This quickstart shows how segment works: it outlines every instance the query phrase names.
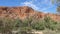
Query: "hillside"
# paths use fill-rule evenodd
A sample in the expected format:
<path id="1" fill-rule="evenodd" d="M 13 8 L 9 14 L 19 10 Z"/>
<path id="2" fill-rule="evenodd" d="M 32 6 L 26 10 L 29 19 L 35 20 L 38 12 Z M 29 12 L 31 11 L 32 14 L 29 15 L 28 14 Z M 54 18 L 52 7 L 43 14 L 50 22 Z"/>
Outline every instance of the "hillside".
<path id="1" fill-rule="evenodd" d="M 44 18 L 45 16 L 49 16 L 54 20 L 59 21 L 60 19 L 60 15 L 47 13 L 40 12 L 36 11 L 30 7 L 26 6 L 16 7 L 6 7 L 0 6 L 0 17 L 7 17 L 16 19 L 17 18 L 23 19 L 28 18 L 32 16 L 36 18 Z"/>

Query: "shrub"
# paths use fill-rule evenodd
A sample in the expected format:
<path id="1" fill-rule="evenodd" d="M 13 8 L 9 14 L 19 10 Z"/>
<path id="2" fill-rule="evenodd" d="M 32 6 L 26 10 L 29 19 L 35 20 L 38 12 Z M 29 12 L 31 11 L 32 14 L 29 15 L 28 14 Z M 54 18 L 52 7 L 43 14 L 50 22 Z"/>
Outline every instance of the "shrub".
<path id="1" fill-rule="evenodd" d="M 36 23 L 32 23 L 32 28 L 38 30 L 44 30 L 45 28 L 43 20 L 38 20 L 36 21 L 34 22 Z"/>
<path id="2" fill-rule="evenodd" d="M 0 18 L 0 32 L 4 34 L 8 34 L 12 34 L 12 31 L 19 31 L 16 33 L 20 32 L 22 32 L 22 28 L 24 32 L 23 33 L 32 29 L 29 27 L 28 26 L 28 22 L 26 20 L 26 23 L 21 20 L 17 18 L 17 19 L 5 18 Z M 25 30 L 26 30 L 26 31 L 25 32 Z M 9 32 L 10 33 L 8 33 L 8 32 Z M 19 33 L 19 34 L 20 34 L 21 33 Z"/>
<path id="3" fill-rule="evenodd" d="M 60 24 L 60 23 L 57 22 L 52 20 L 51 18 L 46 16 L 44 19 L 36 19 L 32 18 L 32 17 L 25 20 L 23 20 L 23 21 L 18 18 L 17 19 L 5 18 L 0 18 L 0 32 L 4 34 L 8 34 L 12 34 L 12 31 L 19 31 L 17 32 L 18 34 L 25 33 L 27 34 L 28 31 L 32 32 L 31 31 L 32 29 L 39 30 L 43 30 L 47 29 L 52 30 L 56 30 L 54 31 L 59 30 L 60 32 L 60 26 L 59 28 Z M 8 33 L 8 32 L 9 32 L 10 33 Z"/>
<path id="4" fill-rule="evenodd" d="M 12 32 L 11 33 L 12 27 L 12 21 L 13 23 L 12 19 L 6 18 L 0 18 L 0 24 L 1 24 L 0 28 L 0 32 L 4 34 L 11 34 Z"/>
<path id="5" fill-rule="evenodd" d="M 48 16 L 47 15 L 44 19 L 40 19 L 35 21 L 35 22 L 32 23 L 32 28 L 38 30 L 50 29 L 51 30 L 56 30 L 57 28 L 56 28 L 58 24 L 59 23 L 53 20 Z M 60 28 L 58 28 L 58 29 L 59 29 Z"/>
<path id="6" fill-rule="evenodd" d="M 49 17 L 45 17 L 44 19 L 45 23 L 45 27 L 52 30 L 55 30 L 57 24 L 58 23 L 53 20 L 48 16 Z"/>

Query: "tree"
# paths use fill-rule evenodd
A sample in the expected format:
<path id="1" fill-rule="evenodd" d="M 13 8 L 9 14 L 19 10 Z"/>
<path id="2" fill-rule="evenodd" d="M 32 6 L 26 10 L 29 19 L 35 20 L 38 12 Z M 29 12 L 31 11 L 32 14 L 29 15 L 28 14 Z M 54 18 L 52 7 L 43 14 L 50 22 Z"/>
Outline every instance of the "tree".
<path id="1" fill-rule="evenodd" d="M 51 0 L 53 4 L 56 3 L 57 5 L 57 12 L 60 13 L 60 0 Z"/>
<path id="2" fill-rule="evenodd" d="M 57 2 L 57 12 L 59 12 L 60 14 L 60 0 L 57 0 L 56 4 Z"/>

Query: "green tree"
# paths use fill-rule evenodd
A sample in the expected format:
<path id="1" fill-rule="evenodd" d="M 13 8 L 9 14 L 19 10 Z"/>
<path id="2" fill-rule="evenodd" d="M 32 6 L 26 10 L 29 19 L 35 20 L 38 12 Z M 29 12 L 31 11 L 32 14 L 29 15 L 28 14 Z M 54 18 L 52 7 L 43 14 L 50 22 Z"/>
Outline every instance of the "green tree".
<path id="1" fill-rule="evenodd" d="M 60 13 L 60 0 L 51 0 L 54 5 L 54 2 L 57 6 L 57 12 Z"/>

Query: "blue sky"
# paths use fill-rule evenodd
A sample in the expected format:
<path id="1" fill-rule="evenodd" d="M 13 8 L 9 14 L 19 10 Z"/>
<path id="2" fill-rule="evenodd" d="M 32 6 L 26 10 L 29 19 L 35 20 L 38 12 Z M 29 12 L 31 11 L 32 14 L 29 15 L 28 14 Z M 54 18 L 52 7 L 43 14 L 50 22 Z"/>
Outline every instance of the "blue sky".
<path id="1" fill-rule="evenodd" d="M 46 13 L 50 12 L 48 13 L 56 13 L 56 6 L 57 8 L 56 4 L 53 4 L 52 5 L 51 0 L 0 0 L 0 6 L 27 6 L 31 7 L 36 10 L 41 11 Z"/>

